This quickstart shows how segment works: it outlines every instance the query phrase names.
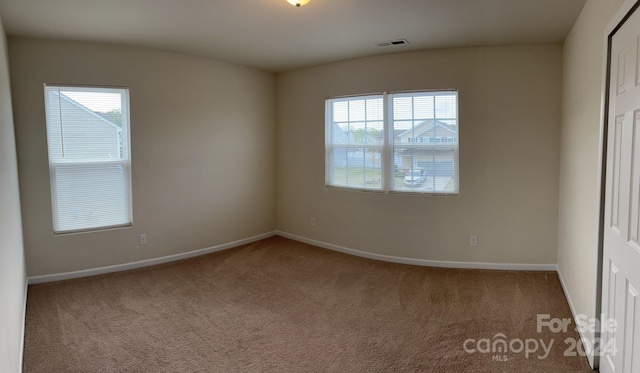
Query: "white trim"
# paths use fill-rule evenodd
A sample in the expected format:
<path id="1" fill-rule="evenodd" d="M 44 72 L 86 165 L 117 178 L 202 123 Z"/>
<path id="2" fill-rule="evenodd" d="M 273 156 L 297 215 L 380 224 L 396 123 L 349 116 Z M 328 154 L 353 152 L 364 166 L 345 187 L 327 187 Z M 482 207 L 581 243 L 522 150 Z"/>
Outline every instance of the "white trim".
<path id="1" fill-rule="evenodd" d="M 543 271 L 557 271 L 556 264 L 495 263 L 481 262 L 469 262 L 430 260 L 393 256 L 362 251 L 311 239 L 277 230 L 251 237 L 207 248 L 162 257 L 115 265 L 83 270 L 29 277 L 28 284 L 34 284 L 65 280 L 122 271 L 171 262 L 216 252 L 251 243 L 277 235 L 323 248 L 365 258 L 389 262 L 404 264 L 436 267 L 449 268 L 483 269 L 506 270 Z"/>
<path id="2" fill-rule="evenodd" d="M 608 37 L 618 26 L 626 16 L 636 4 L 639 0 L 625 0 L 625 1 L 618 9 L 618 10 L 611 20 L 607 25 L 605 29 L 605 39 L 608 39 Z M 607 41 L 604 42 L 607 43 Z M 607 49 L 604 50 L 607 51 Z"/>
<path id="3" fill-rule="evenodd" d="M 431 260 L 392 256 L 362 251 L 320 241 L 307 238 L 297 235 L 277 230 L 276 235 L 323 248 L 365 258 L 388 262 L 413 265 L 447 268 L 474 269 L 509 270 L 532 271 L 557 271 L 557 264 L 535 264 L 513 263 L 466 262 L 456 261 L 449 261 Z"/>
<path id="4" fill-rule="evenodd" d="M 277 231 L 273 231 L 247 238 L 207 248 L 156 258 L 109 266 L 83 270 L 54 274 L 29 277 L 28 284 L 34 284 L 64 280 L 90 276 L 122 271 L 144 267 L 171 262 L 194 257 L 216 252 L 247 244 L 271 237 L 275 235 Z"/>
<path id="5" fill-rule="evenodd" d="M 25 277 L 24 290 L 24 301 L 22 317 L 22 324 L 21 341 L 19 357 L 19 367 L 18 372 L 22 372 L 23 368 L 24 356 L 24 343 L 25 339 L 26 321 L 27 296 L 28 290 L 28 279 L 29 278 Z"/>
<path id="6" fill-rule="evenodd" d="M 587 359 L 592 369 L 596 369 L 593 364 L 595 364 L 591 341 L 585 336 L 580 328 L 576 328 L 578 331 L 579 336 L 584 347 Z M 563 277 L 559 267 L 557 267 L 557 273 L 563 290 L 571 311 L 573 318 L 573 322 L 576 323 L 577 318 L 577 314 L 573 303 L 568 291 L 568 287 L 566 285 Z"/>

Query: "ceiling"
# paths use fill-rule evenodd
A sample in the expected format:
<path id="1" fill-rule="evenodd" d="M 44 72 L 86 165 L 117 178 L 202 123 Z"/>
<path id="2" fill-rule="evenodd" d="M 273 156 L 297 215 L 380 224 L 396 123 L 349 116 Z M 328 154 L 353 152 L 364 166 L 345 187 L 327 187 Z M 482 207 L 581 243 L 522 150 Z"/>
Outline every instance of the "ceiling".
<path id="1" fill-rule="evenodd" d="M 280 72 L 318 64 L 385 53 L 443 48 L 544 43 L 560 43 L 565 39 L 586 0 L 314 0 L 299 9 L 281 0 L 0 0 L 0 17 L 8 34 L 63 39 L 107 42 L 156 48 L 201 56 L 275 72 Z M 375 43 L 400 38 L 408 39 L 409 45 L 378 47 Z"/>

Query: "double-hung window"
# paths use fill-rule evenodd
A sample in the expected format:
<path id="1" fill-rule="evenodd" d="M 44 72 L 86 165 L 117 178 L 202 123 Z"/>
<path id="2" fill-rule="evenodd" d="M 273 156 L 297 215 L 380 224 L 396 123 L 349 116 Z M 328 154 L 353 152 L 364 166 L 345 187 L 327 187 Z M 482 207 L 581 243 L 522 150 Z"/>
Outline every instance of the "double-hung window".
<path id="1" fill-rule="evenodd" d="M 328 170 L 329 184 L 342 187 L 380 190 L 383 186 L 382 174 L 383 170 L 384 128 L 384 108 L 382 96 L 379 95 L 329 99 L 326 106 L 327 110 L 327 153 L 329 165 Z"/>
<path id="2" fill-rule="evenodd" d="M 404 192 L 434 194 L 457 194 L 459 189 L 458 134 L 458 91 L 446 91 L 399 92 L 371 95 L 334 98 L 326 100 L 326 185 L 334 187 L 400 193 Z"/>
<path id="3" fill-rule="evenodd" d="M 54 233 L 67 233 L 130 226 L 132 222 L 129 112 L 129 101 L 128 88 L 118 88 L 45 85 L 45 107 Z"/>

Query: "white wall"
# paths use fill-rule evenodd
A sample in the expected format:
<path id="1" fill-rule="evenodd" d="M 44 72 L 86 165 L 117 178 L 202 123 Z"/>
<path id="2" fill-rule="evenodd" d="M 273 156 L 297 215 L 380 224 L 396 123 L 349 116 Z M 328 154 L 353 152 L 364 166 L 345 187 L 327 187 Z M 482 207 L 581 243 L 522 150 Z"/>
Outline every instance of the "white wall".
<path id="1" fill-rule="evenodd" d="M 617 10 L 622 4 L 624 0 L 589 0 L 585 5 L 573 28 L 565 42 L 563 53 L 563 79 L 560 178 L 558 245 L 558 266 L 575 312 L 595 317 L 597 299 L 595 290 L 598 276 L 597 264 L 598 258 L 598 226 L 600 182 L 598 178 L 601 108 L 602 76 L 603 68 L 605 28 Z M 587 334 L 586 338 L 592 338 L 592 334 Z"/>
<path id="2" fill-rule="evenodd" d="M 420 259 L 535 264 L 556 263 L 558 180 L 562 51 L 561 45 L 455 49 L 384 55 L 342 62 L 288 72 L 278 76 L 278 174 L 277 226 L 279 230 L 332 244 L 375 253 Z M 459 88 L 460 115 L 460 195 L 455 197 L 437 197 L 379 194 L 327 189 L 324 184 L 324 99 L 331 96 L 385 91 Z M 470 234 L 479 235 L 480 248 L 469 248 Z M 317 218 L 317 227 L 309 227 L 309 217 Z"/>
<path id="3" fill-rule="evenodd" d="M 26 253 L 29 276 L 52 274 L 131 262 L 205 248 L 269 232 L 275 229 L 275 82 L 275 75 L 248 68 L 180 54 L 140 48 L 102 44 L 9 37 L 9 53 L 13 91 Z M 134 228 L 82 234 L 53 236 L 44 109 L 43 83 L 106 85 L 130 87 Z M 149 244 L 139 247 L 137 236 L 147 232 Z"/>
<path id="4" fill-rule="evenodd" d="M 0 372 L 21 372 L 22 338 L 22 333 L 24 322 L 24 315 L 26 279 L 21 220 L 20 199 L 18 183 L 18 174 L 9 76 L 6 41 L 3 25 L 0 20 Z"/>

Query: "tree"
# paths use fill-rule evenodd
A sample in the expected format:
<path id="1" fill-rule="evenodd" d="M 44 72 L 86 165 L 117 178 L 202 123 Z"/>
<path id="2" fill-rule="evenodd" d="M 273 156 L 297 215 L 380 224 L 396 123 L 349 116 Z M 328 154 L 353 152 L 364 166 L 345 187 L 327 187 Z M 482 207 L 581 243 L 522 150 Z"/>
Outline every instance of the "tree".
<path id="1" fill-rule="evenodd" d="M 353 140 L 357 143 L 369 142 L 365 139 L 368 135 L 370 139 L 378 139 L 381 133 L 381 131 L 376 129 L 368 128 L 367 129 L 363 128 L 359 128 L 357 129 L 352 131 Z"/>
<path id="2" fill-rule="evenodd" d="M 115 124 L 120 127 L 122 126 L 122 114 L 120 109 L 114 109 L 110 111 L 105 113 L 98 113 L 102 116 Z"/>

